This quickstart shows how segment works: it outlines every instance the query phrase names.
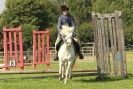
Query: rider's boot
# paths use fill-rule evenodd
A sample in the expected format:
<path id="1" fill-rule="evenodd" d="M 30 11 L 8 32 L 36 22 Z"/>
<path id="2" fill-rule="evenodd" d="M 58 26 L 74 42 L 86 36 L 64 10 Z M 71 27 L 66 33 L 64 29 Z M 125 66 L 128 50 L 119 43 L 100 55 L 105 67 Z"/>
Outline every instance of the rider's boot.
<path id="1" fill-rule="evenodd" d="M 83 54 L 79 51 L 78 53 L 79 57 L 79 59 L 84 59 L 84 58 Z"/>
<path id="2" fill-rule="evenodd" d="M 58 56 L 58 51 L 60 47 L 62 40 L 61 41 L 60 37 L 58 37 L 55 43 L 55 56 L 54 60 L 57 61 L 59 59 Z"/>
<path id="3" fill-rule="evenodd" d="M 76 49 L 77 53 L 79 57 L 79 59 L 84 59 L 84 57 L 80 50 L 80 42 L 78 38 L 74 38 L 74 45 Z"/>

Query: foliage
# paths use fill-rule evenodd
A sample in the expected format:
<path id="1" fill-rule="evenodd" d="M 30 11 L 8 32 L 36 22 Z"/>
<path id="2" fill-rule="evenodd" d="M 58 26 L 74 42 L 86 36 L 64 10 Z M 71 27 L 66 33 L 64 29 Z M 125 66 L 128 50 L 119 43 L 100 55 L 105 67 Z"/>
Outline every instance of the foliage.
<path id="1" fill-rule="evenodd" d="M 37 29 L 41 29 L 39 30 L 46 28 L 50 28 L 48 27 L 55 26 L 53 25 L 57 22 L 58 16 L 58 11 L 57 11 L 55 6 L 51 4 L 49 0 L 27 0 L 29 1 L 25 0 L 7 0 L 6 3 L 6 7 L 5 11 L 1 14 L 0 22 L 0 26 L 1 24 L 3 28 L 4 26 L 9 27 L 15 27 L 21 25 L 23 29 L 23 38 L 24 46 L 24 50 L 27 50 L 27 48 L 31 48 L 29 49 L 33 48 L 31 47 L 32 43 L 32 30 L 36 28 Z"/>
<path id="2" fill-rule="evenodd" d="M 79 25 L 86 21 L 90 21 L 91 19 L 91 8 L 92 6 L 90 0 L 68 0 L 68 5 L 70 9 L 70 12 L 75 18 L 77 25 Z"/>
<path id="3" fill-rule="evenodd" d="M 52 20 L 55 20 L 54 14 L 55 8 L 52 7 L 50 2 L 48 1 L 50 0 L 27 0 L 29 1 L 25 0 L 7 0 L 6 3 L 6 9 L 3 13 L 1 17 L 2 17 L 3 21 L 3 25 L 6 26 L 13 27 L 25 24 L 31 24 L 36 26 L 41 29 L 44 28 L 48 27 L 53 24 L 50 23 L 54 21 Z"/>
<path id="4" fill-rule="evenodd" d="M 36 29 L 34 25 L 28 24 L 23 24 L 22 28 L 23 30 L 23 41 L 24 45 L 23 43 L 24 48 L 23 46 L 24 50 L 29 50 L 27 48 L 31 49 L 32 47 L 32 30 L 35 30 Z"/>
<path id="5" fill-rule="evenodd" d="M 79 26 L 77 30 L 78 36 L 80 38 L 81 42 L 85 42 L 83 43 L 88 42 L 94 42 L 94 38 L 93 40 L 94 36 L 93 38 L 93 32 L 92 28 L 91 23 L 85 22 L 83 23 Z"/>
<path id="6" fill-rule="evenodd" d="M 131 26 L 126 27 L 124 31 L 124 35 L 126 47 L 127 45 L 129 48 L 133 48 L 133 25 L 129 25 Z"/>
<path id="7" fill-rule="evenodd" d="M 50 46 L 53 47 L 55 46 L 55 43 L 57 36 L 58 35 L 56 26 L 54 24 L 54 26 L 50 28 Z"/>

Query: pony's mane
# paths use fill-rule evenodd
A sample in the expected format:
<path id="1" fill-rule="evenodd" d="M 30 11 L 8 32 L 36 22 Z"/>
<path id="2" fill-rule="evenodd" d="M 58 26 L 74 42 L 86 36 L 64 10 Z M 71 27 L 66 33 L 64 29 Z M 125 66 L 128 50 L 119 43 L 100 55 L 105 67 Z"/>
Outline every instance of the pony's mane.
<path id="1" fill-rule="evenodd" d="M 74 27 L 71 27 L 63 25 L 62 27 L 61 34 L 64 35 L 68 35 L 69 33 L 73 33 L 74 31 Z"/>

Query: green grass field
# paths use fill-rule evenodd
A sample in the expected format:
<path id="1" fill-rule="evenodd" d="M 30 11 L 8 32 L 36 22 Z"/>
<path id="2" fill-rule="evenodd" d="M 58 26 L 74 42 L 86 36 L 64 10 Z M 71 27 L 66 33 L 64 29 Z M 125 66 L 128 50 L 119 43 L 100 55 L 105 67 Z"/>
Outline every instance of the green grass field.
<path id="1" fill-rule="evenodd" d="M 99 80 L 96 79 L 96 75 L 91 75 L 83 73 L 79 75 L 75 74 L 73 75 L 73 79 L 68 81 L 68 83 L 66 84 L 64 84 L 58 80 L 58 74 L 45 73 L 35 74 L 0 74 L 0 89 L 133 89 L 133 52 L 127 52 L 127 59 L 128 77 L 125 79 L 111 77 L 107 79 Z M 96 65 L 95 60 L 92 60 L 88 58 L 88 60 L 82 61 L 79 60 L 76 64 L 76 68 L 96 68 Z M 56 61 L 55 63 L 54 61 L 51 65 L 52 68 L 54 68 L 58 69 Z"/>

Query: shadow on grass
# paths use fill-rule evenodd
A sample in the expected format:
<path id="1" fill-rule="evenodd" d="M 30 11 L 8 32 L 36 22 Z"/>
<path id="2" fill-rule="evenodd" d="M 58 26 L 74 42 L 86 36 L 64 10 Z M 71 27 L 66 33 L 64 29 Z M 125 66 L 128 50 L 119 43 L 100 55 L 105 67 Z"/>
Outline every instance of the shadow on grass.
<path id="1" fill-rule="evenodd" d="M 72 81 L 77 82 L 89 83 L 102 82 L 106 82 L 119 81 L 124 79 L 120 77 L 114 77 L 112 76 L 104 78 L 98 79 L 97 77 L 97 73 L 92 73 L 88 72 L 90 73 L 74 73 L 73 76 L 74 80 L 73 78 Z M 0 78 L 0 80 L 5 80 L 9 81 L 7 80 L 11 81 L 9 80 L 23 79 L 21 80 L 25 79 L 23 80 L 28 79 L 41 79 L 54 78 L 58 79 L 58 77 L 59 77 L 57 73 L 55 74 L 49 74 L 39 75 L 35 75 L 31 76 L 30 74 L 30 76 L 26 76 L 26 73 L 25 76 L 15 77 L 13 77 L 9 78 L 11 77 L 7 78 Z M 125 79 L 133 79 L 133 74 L 131 73 L 129 73 Z M 79 79 L 74 79 L 77 78 Z"/>
<path id="2" fill-rule="evenodd" d="M 133 79 L 133 74 L 132 73 L 128 73 L 130 74 L 126 74 L 128 75 L 124 78 L 120 77 L 116 76 L 118 77 L 114 76 L 107 77 L 101 78 L 97 78 L 97 76 L 93 77 L 95 76 L 91 77 L 88 77 L 88 79 L 84 79 L 84 78 L 76 80 L 72 80 L 78 82 L 90 83 L 103 82 L 108 82 L 117 81 L 129 79 Z"/>
<path id="3" fill-rule="evenodd" d="M 52 74 L 50 73 L 48 74 L 48 73 L 47 74 L 44 74 L 43 73 L 39 75 L 36 75 L 36 74 L 22 74 L 22 75 L 21 74 L 3 74 L 7 76 L 13 75 L 11 77 L 7 77 L 7 78 L 5 77 L 2 78 L 1 76 L 0 80 L 11 80 L 11 79 L 46 79 L 46 78 L 58 78 L 59 76 L 58 73 L 52 73 Z M 89 73 L 82 73 L 80 72 L 79 74 L 77 71 L 76 73 L 73 73 L 73 75 L 72 75 L 73 77 L 85 77 L 85 76 L 94 76 L 97 75 L 97 73 L 90 73 L 90 72 Z M 16 75 L 20 77 L 16 77 Z M 2 76 L 2 75 L 1 75 Z M 19 76 L 20 75 L 20 76 Z M 23 76 L 24 75 L 24 76 Z"/>

